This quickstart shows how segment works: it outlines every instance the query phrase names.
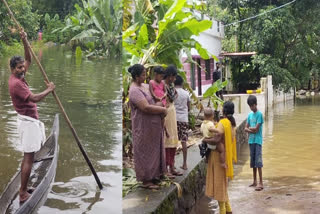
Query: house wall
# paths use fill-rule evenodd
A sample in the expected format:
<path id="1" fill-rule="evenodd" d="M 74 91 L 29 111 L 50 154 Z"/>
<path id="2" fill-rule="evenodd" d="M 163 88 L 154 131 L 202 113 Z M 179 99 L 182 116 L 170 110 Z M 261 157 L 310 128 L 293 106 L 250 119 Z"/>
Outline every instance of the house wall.
<path id="1" fill-rule="evenodd" d="M 211 20 L 212 24 L 211 28 L 203 32 L 198 36 L 192 37 L 201 44 L 203 48 L 204 48 L 211 54 L 209 55 L 219 56 L 221 52 L 222 46 L 221 42 L 224 37 L 224 30 L 221 22 L 211 19 L 207 16 L 203 16 L 202 18 L 206 20 Z M 196 49 L 192 49 L 191 52 L 193 59 L 196 60 L 200 59 L 201 69 L 201 94 L 198 85 L 198 71 L 195 67 L 194 77 L 195 83 L 194 91 L 196 95 L 201 96 L 212 84 L 212 73 L 215 69 L 215 65 L 216 61 L 212 58 L 210 64 L 210 78 L 206 81 L 205 64 L 205 60 L 201 58 L 199 54 Z M 182 53 L 181 61 L 183 62 L 184 71 L 186 72 L 188 82 L 191 86 L 191 65 L 188 63 L 184 63 L 188 56 L 184 53 Z M 196 12 L 194 14 L 200 18 L 202 13 Z"/>
<path id="2" fill-rule="evenodd" d="M 194 74 L 194 85 L 195 87 L 193 88 L 196 95 L 201 96 L 212 84 L 212 74 L 215 68 L 215 63 L 214 59 L 210 59 L 210 68 L 207 72 L 209 72 L 208 77 L 208 79 L 206 79 L 206 67 L 205 60 L 201 59 L 200 56 L 193 56 L 193 60 L 197 61 L 200 60 L 201 70 L 201 93 L 199 93 L 198 80 L 198 69 L 197 67 L 193 68 L 195 69 Z M 183 66 L 184 70 L 186 73 L 188 83 L 192 86 L 191 80 L 192 82 L 191 73 L 192 65 L 189 63 L 183 63 Z M 181 62 L 185 62 L 187 58 L 183 58 Z"/>

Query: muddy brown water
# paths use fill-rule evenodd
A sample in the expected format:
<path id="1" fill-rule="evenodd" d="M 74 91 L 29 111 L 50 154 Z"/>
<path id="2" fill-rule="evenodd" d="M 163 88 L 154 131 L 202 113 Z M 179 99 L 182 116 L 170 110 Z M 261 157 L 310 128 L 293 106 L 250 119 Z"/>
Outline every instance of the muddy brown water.
<path id="1" fill-rule="evenodd" d="M 249 164 L 249 152 L 247 144 L 241 150 L 240 164 L 236 165 L 235 170 L 236 175 L 233 181 L 229 183 L 229 194 L 232 208 L 234 214 L 252 214 L 256 213 L 263 214 L 298 214 L 311 213 L 316 214 L 320 213 L 320 123 L 320 96 L 315 97 L 305 97 L 302 99 L 297 99 L 295 103 L 291 102 L 284 104 L 278 104 L 266 114 L 264 127 L 263 158 L 263 172 L 264 190 L 259 192 L 248 186 L 252 183 L 252 170 Z M 214 213 L 219 213 L 216 209 L 209 208 L 208 203 L 211 200 L 204 196 L 197 203 L 191 212 L 192 214 L 199 213 L 203 214 Z"/>
<path id="2" fill-rule="evenodd" d="M 60 133 L 59 140 L 60 150 L 55 180 L 45 203 L 37 212 L 46 214 L 57 213 L 92 213 L 96 214 L 103 213 L 121 213 L 121 155 L 122 146 L 121 99 L 121 66 L 117 60 L 76 60 L 71 51 L 60 47 L 41 50 L 37 52 L 50 80 L 56 84 L 56 92 L 77 132 L 83 145 L 97 172 L 105 189 L 100 191 L 69 129 L 62 116 L 60 114 Z M 19 168 L 22 157 L 21 147 L 18 142 L 17 131 L 17 116 L 12 105 L 8 90 L 8 80 L 10 73 L 8 69 L 8 58 L 1 56 L 0 61 L 0 182 L 0 192 L 2 192 L 9 181 Z M 48 135 L 53 122 L 54 116 L 59 110 L 53 98 L 50 94 L 44 101 L 38 103 L 39 118 L 46 124 L 46 134 Z M 30 73 L 26 78 L 33 92 L 38 93 L 46 88 L 37 66 L 34 62 L 30 68 Z"/>

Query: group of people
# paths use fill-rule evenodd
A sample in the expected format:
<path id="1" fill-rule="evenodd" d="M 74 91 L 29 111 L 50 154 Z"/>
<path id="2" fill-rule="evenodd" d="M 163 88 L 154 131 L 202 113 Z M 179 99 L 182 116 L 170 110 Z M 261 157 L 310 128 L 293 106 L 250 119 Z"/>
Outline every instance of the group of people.
<path id="1" fill-rule="evenodd" d="M 177 74 L 177 69 L 174 65 L 170 65 L 165 69 L 159 66 L 153 68 L 153 79 L 149 81 L 149 84 L 145 84 L 146 76 L 146 70 L 143 65 L 136 64 L 127 69 L 132 76 L 132 84 L 130 85 L 129 96 L 131 112 L 133 147 L 135 168 L 137 180 L 142 182 L 144 187 L 151 189 L 155 189 L 159 188 L 157 183 L 166 176 L 172 179 L 183 174 L 175 166 L 175 156 L 177 147 L 181 141 L 183 152 L 183 160 L 182 169 L 187 170 L 187 159 L 188 121 L 188 113 L 190 109 L 190 100 L 188 92 L 183 89 L 183 78 Z"/>
<path id="2" fill-rule="evenodd" d="M 214 113 L 212 109 L 208 108 L 204 109 L 204 116 L 205 118 L 201 126 L 201 130 L 204 137 L 202 141 L 208 145 L 209 153 L 207 156 L 207 164 L 206 187 L 205 192 L 207 196 L 218 201 L 220 212 L 220 214 L 231 214 L 232 212 L 227 190 L 228 184 L 228 180 L 234 178 L 233 163 L 237 163 L 236 138 L 236 122 L 233 116 L 234 112 L 234 104 L 230 101 L 226 101 L 223 106 L 223 117 L 218 121 L 214 121 Z M 257 108 L 257 99 L 254 95 L 250 95 L 247 100 L 247 103 L 251 110 L 247 118 L 245 130 L 249 134 L 248 141 L 250 149 L 250 167 L 253 168 L 253 183 L 248 187 L 255 187 L 256 192 L 263 190 L 262 171 L 263 164 L 262 161 L 262 125 L 264 122 L 262 113 Z M 259 173 L 259 182 L 257 182 L 257 169 Z"/>
<path id="3" fill-rule="evenodd" d="M 188 139 L 188 112 L 190 109 L 190 100 L 188 92 L 182 88 L 183 79 L 177 73 L 177 69 L 171 65 L 164 69 L 161 67 L 155 67 L 152 71 L 154 78 L 146 85 L 146 70 L 143 65 L 136 64 L 127 69 L 131 74 L 133 80 L 129 92 L 129 96 L 131 111 L 133 145 L 135 169 L 137 180 L 142 182 L 144 187 L 151 189 L 156 189 L 160 187 L 156 184 L 166 175 L 170 178 L 183 174 L 175 168 L 175 155 L 177 146 L 181 140 L 183 151 L 183 162 L 182 169 L 187 169 L 187 147 L 186 143 Z M 227 190 L 228 185 L 228 181 L 234 177 L 233 164 L 237 162 L 236 139 L 236 122 L 233 116 L 234 112 L 234 104 L 230 101 L 226 101 L 223 106 L 223 117 L 219 120 L 214 120 L 214 110 L 210 108 L 204 108 L 204 120 L 201 126 L 201 130 L 203 134 L 202 142 L 207 145 L 208 149 L 207 156 L 206 195 L 218 201 L 221 214 L 226 213 L 232 213 Z M 262 131 L 263 117 L 261 112 L 257 108 L 257 100 L 255 96 L 250 95 L 247 102 L 252 111 L 248 116 L 245 131 L 249 133 L 250 156 L 251 161 L 250 165 L 253 169 L 253 182 L 252 186 L 258 191 L 263 190 L 262 173 Z M 257 169 L 258 169 L 260 179 L 257 183 Z"/>
<path id="4" fill-rule="evenodd" d="M 133 145 L 135 169 L 137 180 L 142 182 L 144 187 L 151 189 L 159 189 L 158 182 L 166 176 L 173 178 L 182 174 L 175 166 L 175 154 L 180 141 L 182 145 L 183 159 L 182 169 L 187 171 L 188 113 L 190 109 L 190 102 L 189 93 L 183 89 L 183 78 L 177 74 L 176 66 L 170 65 L 165 69 L 160 66 L 153 68 L 153 79 L 146 85 L 146 70 L 143 65 L 135 64 L 128 69 L 132 76 L 133 81 L 130 86 L 129 96 L 131 111 Z M 27 186 L 34 158 L 34 153 L 40 149 L 45 138 L 43 124 L 39 120 L 36 103 L 42 100 L 56 88 L 52 82 L 47 83 L 47 89 L 38 94 L 32 94 L 25 79 L 25 75 L 31 63 L 31 55 L 27 45 L 27 34 L 21 31 L 21 36 L 25 51 L 25 59 L 19 56 L 15 56 L 10 59 L 11 75 L 9 79 L 9 90 L 13 105 L 18 115 L 18 129 L 20 140 L 23 146 L 24 156 L 21 166 L 21 185 L 19 194 L 20 202 L 26 201 L 32 192 Z M 209 108 L 204 109 L 205 119 L 200 127 L 204 137 L 202 141 L 208 145 L 206 185 L 206 195 L 213 198 L 219 202 L 220 213 L 232 213 L 228 196 L 227 187 L 228 179 L 233 179 L 233 163 L 237 161 L 236 142 L 236 124 L 234 115 L 234 104 L 228 100 L 223 106 L 223 118 L 218 121 L 214 121 L 214 111 Z M 253 95 L 249 95 L 247 102 L 252 112 L 248 115 L 245 131 L 249 133 L 250 159 L 250 165 L 253 170 L 253 182 L 250 186 L 259 191 L 263 189 L 262 174 L 262 135 L 263 115 L 257 108 L 257 98 Z M 259 182 L 257 182 L 257 170 L 259 174 Z"/>

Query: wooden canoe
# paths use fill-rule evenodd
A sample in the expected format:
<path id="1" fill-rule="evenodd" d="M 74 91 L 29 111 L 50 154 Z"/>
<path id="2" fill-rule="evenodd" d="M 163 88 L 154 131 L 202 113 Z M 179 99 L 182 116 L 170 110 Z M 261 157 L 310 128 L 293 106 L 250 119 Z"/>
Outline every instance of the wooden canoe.
<path id="1" fill-rule="evenodd" d="M 0 198 L 0 214 L 9 213 L 24 214 L 28 214 L 33 212 L 43 204 L 46 200 L 47 195 L 51 187 L 51 183 L 53 182 L 55 177 L 58 157 L 59 145 L 58 147 L 59 125 L 59 119 L 58 114 L 56 114 L 51 132 L 45 143 L 39 151 L 35 153 L 35 160 L 29 180 L 28 187 L 35 188 L 30 198 L 20 206 L 18 194 L 20 186 L 21 178 L 21 171 L 17 172 L 5 189 Z"/>

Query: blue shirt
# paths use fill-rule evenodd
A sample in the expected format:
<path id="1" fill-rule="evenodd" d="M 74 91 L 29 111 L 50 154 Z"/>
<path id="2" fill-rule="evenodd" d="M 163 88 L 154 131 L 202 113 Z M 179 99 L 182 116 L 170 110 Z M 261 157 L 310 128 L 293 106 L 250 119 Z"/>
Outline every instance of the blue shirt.
<path id="1" fill-rule="evenodd" d="M 263 141 L 262 132 L 262 125 L 264 122 L 262 113 L 258 110 L 256 110 L 258 111 L 254 113 L 254 112 L 249 113 L 247 120 L 249 127 L 256 127 L 257 124 L 261 124 L 260 125 L 259 129 L 257 133 L 249 133 L 249 137 L 248 141 L 250 145 L 251 144 L 255 143 L 261 145 L 262 145 L 262 139 Z"/>

